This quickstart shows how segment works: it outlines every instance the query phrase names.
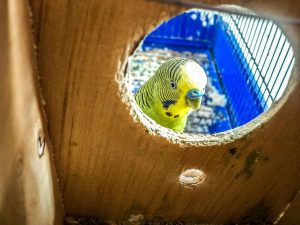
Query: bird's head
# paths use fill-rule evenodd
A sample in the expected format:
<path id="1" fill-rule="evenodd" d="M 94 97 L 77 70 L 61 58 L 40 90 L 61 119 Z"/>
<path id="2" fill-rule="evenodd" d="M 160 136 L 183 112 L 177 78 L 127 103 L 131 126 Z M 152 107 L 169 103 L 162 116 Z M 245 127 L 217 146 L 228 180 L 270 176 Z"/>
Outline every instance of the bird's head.
<path id="1" fill-rule="evenodd" d="M 205 87 L 207 82 L 207 77 L 203 68 L 198 64 L 195 61 L 183 58 L 174 58 L 165 62 L 157 71 L 155 75 L 155 79 L 159 85 L 156 86 L 155 94 L 161 105 L 165 111 L 164 114 L 174 117 L 185 115 L 192 109 L 196 110 L 200 108 L 202 97 L 204 94 Z"/>

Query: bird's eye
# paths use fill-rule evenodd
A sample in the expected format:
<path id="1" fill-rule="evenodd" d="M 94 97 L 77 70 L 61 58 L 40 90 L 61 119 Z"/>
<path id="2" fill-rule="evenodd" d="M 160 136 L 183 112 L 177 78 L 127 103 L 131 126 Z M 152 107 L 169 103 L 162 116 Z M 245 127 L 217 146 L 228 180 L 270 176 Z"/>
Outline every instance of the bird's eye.
<path id="1" fill-rule="evenodd" d="M 170 82 L 171 88 L 176 89 L 177 87 L 177 85 L 175 81 L 172 81 Z"/>

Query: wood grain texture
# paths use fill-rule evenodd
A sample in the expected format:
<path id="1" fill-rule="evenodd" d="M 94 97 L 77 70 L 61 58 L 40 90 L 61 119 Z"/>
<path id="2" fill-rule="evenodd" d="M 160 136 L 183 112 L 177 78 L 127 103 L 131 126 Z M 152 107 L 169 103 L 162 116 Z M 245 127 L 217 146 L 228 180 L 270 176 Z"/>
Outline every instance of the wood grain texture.
<path id="1" fill-rule="evenodd" d="M 246 136 L 236 141 L 212 146 L 184 147 L 171 143 L 163 138 L 149 135 L 142 124 L 134 122 L 126 105 L 122 102 L 116 78 L 128 56 L 143 36 L 164 19 L 185 10 L 178 6 L 143 0 L 113 0 L 109 1 L 89 0 L 31 0 L 37 44 L 39 51 L 39 65 L 41 77 L 42 92 L 46 102 L 50 136 L 53 142 L 56 160 L 67 214 L 81 216 L 96 216 L 110 220 L 126 220 L 132 215 L 143 214 L 148 221 L 158 217 L 164 220 L 174 220 L 221 223 L 264 220 L 274 221 L 289 202 L 295 197 L 300 185 L 300 151 L 300 124 L 297 119 L 300 114 L 300 104 L 299 67 L 295 67 L 293 78 L 289 91 L 275 108 L 277 112 L 268 122 Z M 216 3 L 239 3 L 243 6 L 280 15 L 299 16 L 299 3 L 295 1 L 212 1 Z M 207 177 L 206 182 L 193 189 L 184 188 L 177 179 L 183 170 L 197 168 L 203 170 Z M 283 26 L 291 38 L 298 64 L 299 58 L 299 27 L 291 27 Z M 229 153 L 232 148 L 236 149 L 236 154 Z"/>
<path id="2" fill-rule="evenodd" d="M 295 225 L 300 224 L 300 218 L 299 214 L 300 210 L 300 192 L 298 192 L 294 199 L 291 201 L 289 205 L 287 205 L 287 209 L 284 214 L 283 214 L 281 218 L 280 217 L 278 221 L 279 223 L 277 224 L 284 225 L 292 224 Z"/>
<path id="3" fill-rule="evenodd" d="M 62 224 L 63 214 L 61 197 L 58 193 L 58 185 L 57 178 L 52 158 L 50 143 L 46 133 L 44 133 L 44 126 L 41 108 L 39 104 L 40 96 L 36 86 L 36 62 L 34 58 L 34 52 L 32 32 L 29 15 L 29 6 L 26 1 L 12 0 L 7 1 L 1 0 L 0 5 L 0 88 L 1 92 L 0 99 L 0 225 L 21 225 L 25 224 L 32 225 L 58 225 Z M 44 149 L 44 153 L 40 156 L 38 155 L 37 142 L 38 134 L 42 139 L 46 139 L 46 145 Z"/>

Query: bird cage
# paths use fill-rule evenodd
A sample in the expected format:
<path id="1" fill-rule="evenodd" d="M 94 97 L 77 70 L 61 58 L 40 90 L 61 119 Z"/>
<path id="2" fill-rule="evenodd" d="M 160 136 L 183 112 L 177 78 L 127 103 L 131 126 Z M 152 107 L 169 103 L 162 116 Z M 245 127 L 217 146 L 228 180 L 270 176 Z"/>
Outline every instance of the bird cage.
<path id="1" fill-rule="evenodd" d="M 246 16 L 202 10 L 189 10 L 163 23 L 149 34 L 143 41 L 140 49 L 131 61 L 133 78 L 132 83 L 134 92 L 153 74 L 159 64 L 169 57 L 180 56 L 192 58 L 204 67 L 209 79 L 202 107 L 199 111 L 191 113 L 188 120 L 185 132 L 190 133 L 216 133 L 232 129 L 245 124 L 269 109 L 272 103 L 280 98 L 287 84 L 294 62 L 293 50 L 285 35 L 275 23 L 269 20 L 258 18 L 253 14 Z M 152 60 L 154 64 L 149 64 L 148 60 Z"/>

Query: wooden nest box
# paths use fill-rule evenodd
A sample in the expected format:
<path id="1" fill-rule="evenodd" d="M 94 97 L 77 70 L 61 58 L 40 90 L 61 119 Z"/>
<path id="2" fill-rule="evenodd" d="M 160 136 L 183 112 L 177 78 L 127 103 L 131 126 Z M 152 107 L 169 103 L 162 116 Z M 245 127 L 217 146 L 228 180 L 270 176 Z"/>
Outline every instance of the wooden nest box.
<path id="1" fill-rule="evenodd" d="M 143 124 L 134 120 L 118 83 L 119 79 L 124 73 L 128 58 L 146 34 L 164 20 L 188 9 L 188 5 L 166 3 L 161 1 L 137 0 L 73 0 L 0 0 L 0 7 L 0 219 L 0 224 L 5 225 L 37 224 L 62 225 L 64 216 L 97 217 L 107 221 L 160 221 L 181 221 L 187 223 L 210 223 L 217 224 L 263 222 L 287 224 L 300 224 L 299 208 L 300 166 L 300 72 L 299 68 L 300 30 L 299 20 L 300 12 L 300 2 L 291 0 L 282 1 L 276 0 L 254 1 L 231 0 L 201 1 L 209 5 L 236 4 L 267 15 L 272 15 L 285 21 L 279 25 L 288 37 L 294 49 L 295 65 L 285 94 L 269 111 L 246 125 L 231 131 L 213 135 L 200 135 L 190 140 L 188 134 L 176 144 L 176 135 L 162 132 L 150 135 Z"/>

